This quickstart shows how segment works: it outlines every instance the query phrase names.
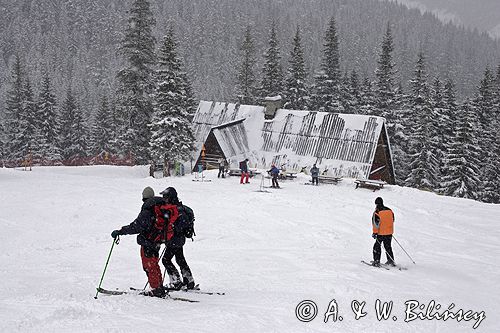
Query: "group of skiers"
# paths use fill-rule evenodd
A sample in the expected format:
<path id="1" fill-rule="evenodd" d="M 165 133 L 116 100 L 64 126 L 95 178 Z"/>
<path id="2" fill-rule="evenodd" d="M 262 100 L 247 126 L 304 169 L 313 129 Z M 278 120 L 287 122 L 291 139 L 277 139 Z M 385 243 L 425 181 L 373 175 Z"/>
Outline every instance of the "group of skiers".
<path id="1" fill-rule="evenodd" d="M 121 235 L 137 234 L 137 242 L 140 246 L 140 252 L 143 269 L 146 273 L 151 289 L 143 294 L 158 297 L 165 297 L 169 289 L 178 290 L 182 288 L 191 289 L 195 288 L 193 276 L 184 256 L 183 249 L 186 238 L 192 238 L 194 234 L 194 214 L 191 208 L 182 204 L 178 197 L 177 191 L 172 186 L 159 193 L 163 196 L 155 196 L 154 190 L 150 187 L 145 187 L 142 193 L 142 199 L 143 203 L 139 214 L 133 222 L 112 232 L 111 236 L 115 239 Z M 394 227 L 394 214 L 392 210 L 385 206 L 381 197 L 377 197 L 375 201 L 375 210 L 372 217 L 372 236 L 375 240 L 373 248 L 373 266 L 380 267 L 381 247 L 383 243 L 388 261 L 384 264 L 395 266 L 395 262 L 391 244 Z M 159 253 L 161 244 L 165 244 L 162 262 L 166 269 L 170 283 L 167 287 L 163 285 L 163 280 L 159 264 L 160 257 Z M 242 174 L 239 182 L 243 184 L 245 177 L 248 184 L 248 158 L 239 163 Z M 272 177 L 272 187 L 279 188 L 278 177 L 280 170 L 273 164 L 269 172 Z M 315 163 L 311 169 L 312 183 L 318 185 L 319 170 Z M 174 257 L 180 269 L 180 274 L 172 262 Z"/>
<path id="2" fill-rule="evenodd" d="M 112 232 L 111 236 L 115 239 L 121 235 L 128 235 L 137 234 L 137 243 L 141 246 L 140 251 L 143 269 L 146 273 L 151 289 L 144 295 L 159 297 L 165 297 L 168 289 L 178 290 L 182 288 L 191 289 L 195 287 L 193 276 L 184 256 L 183 249 L 186 238 L 191 238 L 194 234 L 194 214 L 192 210 L 178 199 L 177 191 L 173 187 L 169 187 L 160 193 L 163 197 L 155 196 L 154 191 L 151 187 L 145 187 L 142 193 L 142 199 L 143 203 L 139 215 L 132 223 Z M 159 250 L 163 243 L 165 247 L 162 262 L 166 269 L 171 285 L 164 287 L 162 275 L 159 265 Z M 182 279 L 177 269 L 171 261 L 174 257 L 181 271 Z"/>

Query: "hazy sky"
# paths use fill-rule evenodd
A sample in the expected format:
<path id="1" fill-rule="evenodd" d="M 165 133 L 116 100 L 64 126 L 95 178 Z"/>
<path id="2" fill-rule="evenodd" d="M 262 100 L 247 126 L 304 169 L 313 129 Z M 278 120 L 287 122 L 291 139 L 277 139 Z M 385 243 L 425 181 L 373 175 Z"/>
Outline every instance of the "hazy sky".
<path id="1" fill-rule="evenodd" d="M 500 0 L 395 0 L 413 7 L 417 7 L 423 10 L 431 11 L 444 21 L 448 21 L 452 20 L 455 23 L 477 28 L 483 31 L 486 31 L 496 38 L 500 38 Z"/>

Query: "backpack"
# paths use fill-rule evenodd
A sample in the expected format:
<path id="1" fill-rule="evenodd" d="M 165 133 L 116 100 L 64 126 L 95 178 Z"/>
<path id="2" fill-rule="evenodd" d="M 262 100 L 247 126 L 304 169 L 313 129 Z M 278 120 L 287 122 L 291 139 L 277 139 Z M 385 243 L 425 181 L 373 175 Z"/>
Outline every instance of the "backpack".
<path id="1" fill-rule="evenodd" d="M 187 238 L 191 238 L 196 235 L 194 229 L 194 221 L 195 219 L 193 210 L 189 207 L 185 205 L 181 204 L 182 205 L 178 206 L 179 217 L 176 222 L 175 228 L 177 233 L 178 232 L 182 235 Z"/>
<path id="2" fill-rule="evenodd" d="M 158 204 L 153 207 L 155 215 L 155 220 L 151 231 L 148 236 L 149 239 L 154 242 L 165 242 L 170 240 L 174 235 L 174 224 L 179 217 L 179 213 L 177 205 L 165 204 Z"/>
<path id="3" fill-rule="evenodd" d="M 240 170 L 245 170 L 246 168 L 246 161 L 241 161 L 240 163 L 239 161 L 239 166 Z"/>

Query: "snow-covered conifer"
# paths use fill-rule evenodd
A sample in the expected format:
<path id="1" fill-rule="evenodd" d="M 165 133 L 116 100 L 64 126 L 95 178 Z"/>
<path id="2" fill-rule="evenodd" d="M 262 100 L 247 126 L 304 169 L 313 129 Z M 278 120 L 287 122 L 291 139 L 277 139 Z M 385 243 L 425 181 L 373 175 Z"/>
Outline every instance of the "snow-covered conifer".
<path id="1" fill-rule="evenodd" d="M 326 32 L 320 71 L 315 75 L 314 80 L 311 109 L 329 112 L 343 112 L 341 97 L 341 83 L 340 64 L 339 41 L 335 20 L 332 16 Z"/>
<path id="2" fill-rule="evenodd" d="M 480 148 L 478 144 L 477 133 L 477 125 L 478 121 L 475 107 L 471 101 L 466 101 L 460 108 L 460 114 L 457 118 L 457 124 L 455 133 L 455 137 L 450 146 L 443 170 L 443 181 L 441 185 L 441 192 L 446 195 L 474 199 L 478 199 L 481 189 L 480 172 L 479 168 L 480 160 Z"/>
<path id="3" fill-rule="evenodd" d="M 154 104 L 154 111 L 150 126 L 152 133 L 150 144 L 150 152 L 155 162 L 162 161 L 166 167 L 164 169 L 168 172 L 169 166 L 176 162 L 184 162 L 190 159 L 190 154 L 194 148 L 194 136 L 190 125 L 189 114 L 191 107 L 192 100 L 187 94 L 189 83 L 187 80 L 187 76 L 183 69 L 182 61 L 177 53 L 177 46 L 172 29 L 169 29 L 168 33 L 164 36 L 158 57 L 158 69 L 156 72 L 156 86 Z"/>
<path id="4" fill-rule="evenodd" d="M 126 67 L 120 70 L 117 76 L 120 84 L 118 109 L 124 119 L 124 128 L 120 129 L 121 136 L 116 145 L 124 155 L 132 155 L 136 163 L 149 163 L 149 142 L 151 135 L 150 129 L 147 125 L 150 121 L 151 115 L 153 110 L 151 96 L 153 89 L 153 81 L 152 76 L 156 62 L 155 49 L 155 40 L 152 29 L 156 23 L 148 0 L 134 0 L 132 5 L 124 38 L 121 43 L 120 50 L 126 61 Z"/>
<path id="5" fill-rule="evenodd" d="M 273 21 L 271 25 L 270 36 L 268 42 L 268 47 L 264 55 L 264 63 L 262 71 L 262 81 L 260 89 L 260 93 L 261 97 L 271 96 L 275 96 L 283 94 L 283 72 L 281 64 L 281 59 L 279 43 L 276 31 L 276 23 Z"/>
<path id="6" fill-rule="evenodd" d="M 297 26 L 297 30 L 293 39 L 292 48 L 290 55 L 285 84 L 285 88 L 283 93 L 283 97 L 285 101 L 284 108 L 298 110 L 306 110 L 309 104 L 310 98 L 308 89 L 306 85 L 307 73 L 305 66 L 304 53 L 301 34 L 299 26 Z"/>
<path id="7" fill-rule="evenodd" d="M 257 92 L 255 72 L 256 56 L 256 52 L 251 27 L 247 25 L 243 40 L 240 46 L 241 59 L 237 77 L 237 88 L 238 100 L 243 104 L 254 105 L 257 101 Z"/>

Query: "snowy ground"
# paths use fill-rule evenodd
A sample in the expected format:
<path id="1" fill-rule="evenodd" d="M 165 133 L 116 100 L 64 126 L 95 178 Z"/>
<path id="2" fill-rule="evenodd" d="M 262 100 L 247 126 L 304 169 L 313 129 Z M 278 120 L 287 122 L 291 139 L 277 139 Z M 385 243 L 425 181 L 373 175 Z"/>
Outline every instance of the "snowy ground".
<path id="1" fill-rule="evenodd" d="M 261 179 L 253 179 L 250 185 L 239 185 L 237 178 L 217 179 L 214 172 L 207 173 L 212 182 L 193 182 L 191 177 L 155 179 L 148 177 L 146 168 L 112 167 L 46 167 L 27 172 L 0 168 L 0 332 L 134 332 L 156 329 L 167 332 L 470 332 L 477 321 L 416 320 L 405 323 L 405 301 L 415 300 L 426 306 L 433 300 L 440 304 L 442 313 L 454 302 L 453 312 L 463 309 L 487 315 L 476 331 L 500 332 L 500 322 L 495 318 L 500 312 L 500 205 L 491 205 L 393 186 L 377 192 L 354 188 L 352 180 L 344 180 L 340 185 L 305 186 L 306 178 L 283 182 L 282 189 L 266 193 L 257 192 Z M 180 294 L 201 302 L 191 303 L 134 296 L 94 296 L 112 241 L 109 232 L 134 220 L 139 210 L 141 192 L 144 186 L 151 186 L 158 192 L 169 186 L 177 187 L 180 199 L 195 210 L 197 238 L 185 246 L 185 252 L 196 281 L 206 290 L 227 292 L 225 296 Z M 416 262 L 415 266 L 397 244 L 393 243 L 396 261 L 407 267 L 407 271 L 377 269 L 361 264 L 360 259 L 371 260 L 372 242 L 370 220 L 375 197 L 380 195 L 396 214 L 396 237 Z M 107 289 L 143 287 L 146 281 L 134 236 L 123 236 L 119 245 L 115 246 L 103 284 Z M 295 317 L 296 306 L 303 300 L 313 300 L 318 306 L 318 316 L 310 322 L 301 322 Z M 376 299 L 386 302 L 393 301 L 391 319 L 378 321 L 375 314 Z M 336 301 L 342 321 L 324 323 L 324 315 L 332 299 Z M 354 300 L 365 303 L 366 317 L 355 320 L 351 305 Z"/>

